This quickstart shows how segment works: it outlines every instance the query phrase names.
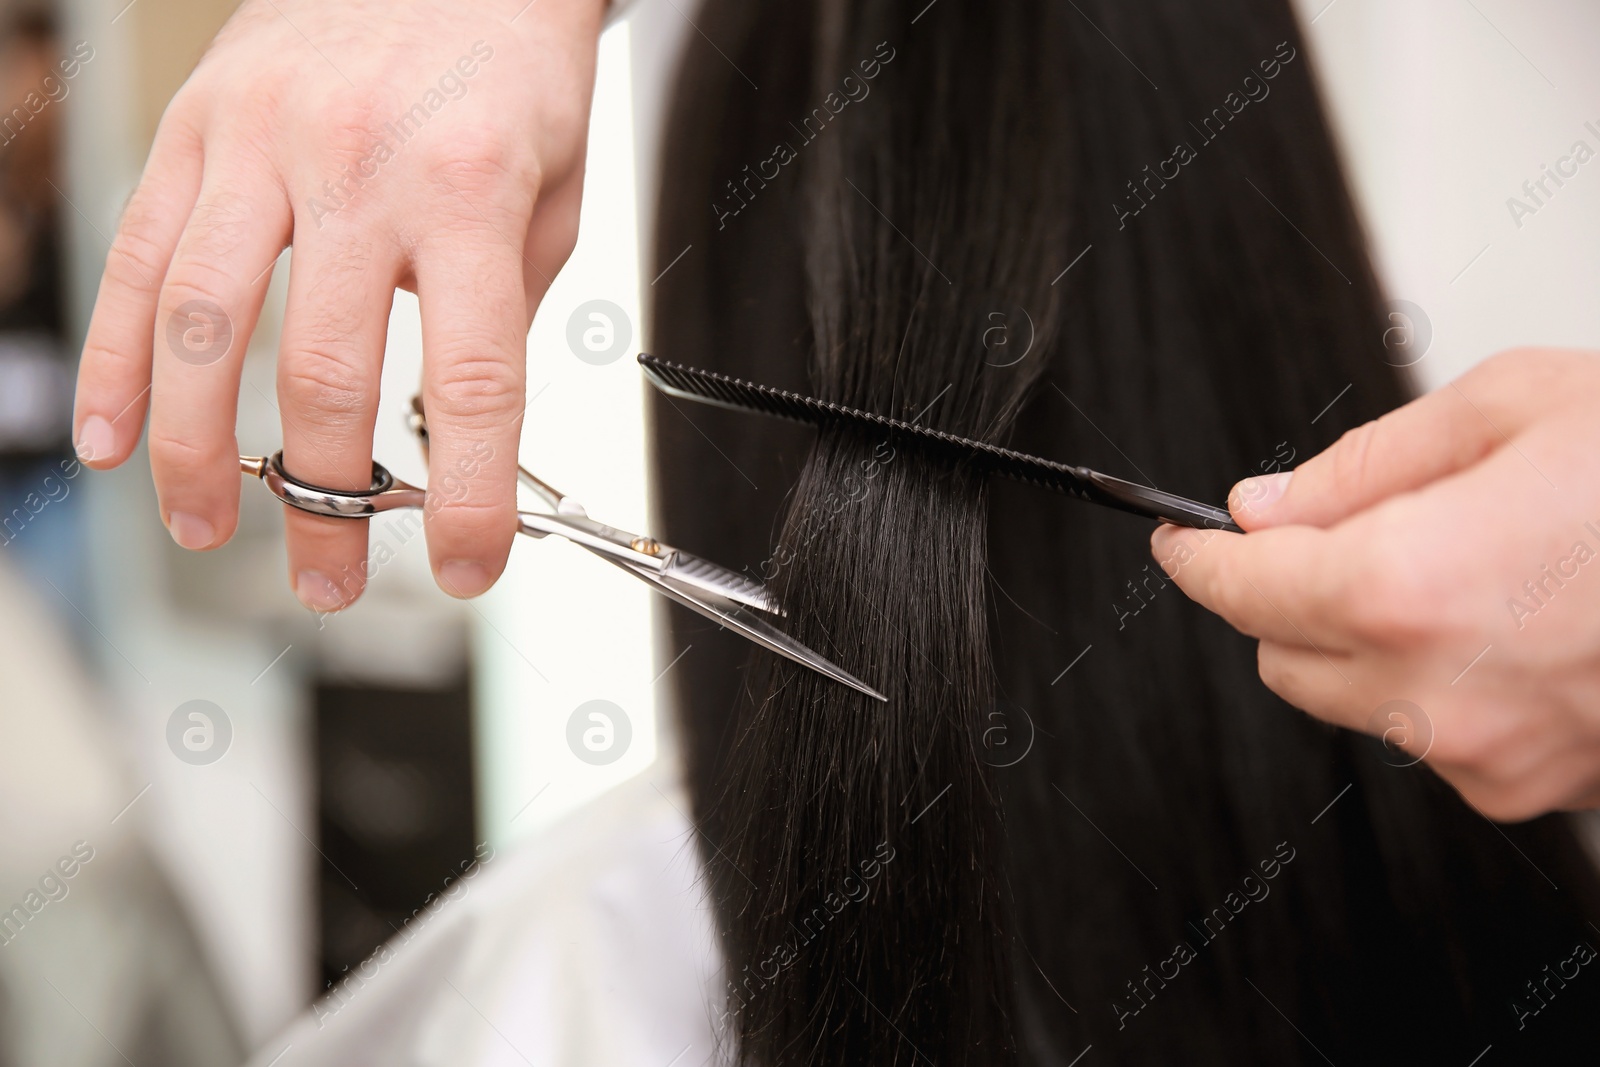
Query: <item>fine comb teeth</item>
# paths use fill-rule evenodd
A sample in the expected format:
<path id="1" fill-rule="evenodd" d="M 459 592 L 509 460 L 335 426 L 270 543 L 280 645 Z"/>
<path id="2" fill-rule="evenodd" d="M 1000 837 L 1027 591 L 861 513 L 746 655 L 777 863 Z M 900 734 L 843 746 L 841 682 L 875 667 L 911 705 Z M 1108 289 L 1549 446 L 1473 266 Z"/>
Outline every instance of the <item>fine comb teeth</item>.
<path id="1" fill-rule="evenodd" d="M 984 471 L 1127 512 L 1183 526 L 1242 532 L 1226 510 L 1096 472 L 1087 468 L 1068 465 L 891 418 L 826 402 L 818 399 L 667 361 L 643 352 L 637 361 L 654 386 L 670 396 L 736 410 L 758 412 L 813 425 L 852 425 L 914 440 L 925 450 Z"/>

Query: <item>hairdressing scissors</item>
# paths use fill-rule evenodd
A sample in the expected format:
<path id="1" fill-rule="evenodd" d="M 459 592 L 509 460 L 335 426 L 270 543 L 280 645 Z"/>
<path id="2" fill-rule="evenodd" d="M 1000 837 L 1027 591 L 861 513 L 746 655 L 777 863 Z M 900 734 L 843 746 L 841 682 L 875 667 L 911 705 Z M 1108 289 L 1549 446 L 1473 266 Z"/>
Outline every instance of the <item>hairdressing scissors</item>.
<path id="1" fill-rule="evenodd" d="M 650 537 L 619 530 L 590 518 L 582 505 L 518 465 L 519 482 L 539 496 L 552 512 L 518 511 L 519 532 L 539 540 L 554 533 L 648 583 L 656 591 L 761 646 L 876 699 L 887 701 L 883 694 L 771 625 L 761 614 L 783 616 L 783 608 L 760 582 Z M 274 495 L 287 504 L 309 513 L 338 518 L 368 518 L 390 510 L 424 507 L 426 490 L 396 479 L 385 467 L 374 461 L 372 485 L 364 491 L 337 491 L 297 480 L 283 468 L 281 451 L 270 456 L 240 456 L 241 473 L 259 478 Z M 408 419 L 426 454 L 429 433 L 419 396 Z"/>

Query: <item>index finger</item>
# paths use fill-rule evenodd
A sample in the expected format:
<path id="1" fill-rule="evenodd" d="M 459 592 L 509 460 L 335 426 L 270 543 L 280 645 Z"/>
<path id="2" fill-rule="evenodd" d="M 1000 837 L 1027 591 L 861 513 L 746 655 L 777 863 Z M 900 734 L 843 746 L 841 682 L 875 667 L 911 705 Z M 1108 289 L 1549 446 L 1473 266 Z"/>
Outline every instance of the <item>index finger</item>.
<path id="1" fill-rule="evenodd" d="M 73 439 L 80 459 L 99 470 L 114 467 L 126 460 L 137 445 L 152 385 L 152 361 L 158 297 L 174 251 L 200 193 L 203 155 L 198 137 L 183 121 L 170 115 L 163 120 L 144 173 L 125 209 L 109 253 L 88 328 L 78 372 Z"/>
<path id="2" fill-rule="evenodd" d="M 1353 647 L 1346 629 L 1340 622 L 1335 602 L 1342 568 L 1332 533 L 1308 526 L 1291 526 L 1242 535 L 1223 531 L 1187 529 L 1163 524 L 1152 536 L 1152 553 L 1170 580 L 1174 581 L 1186 595 L 1250 637 L 1294 646 L 1343 651 Z"/>

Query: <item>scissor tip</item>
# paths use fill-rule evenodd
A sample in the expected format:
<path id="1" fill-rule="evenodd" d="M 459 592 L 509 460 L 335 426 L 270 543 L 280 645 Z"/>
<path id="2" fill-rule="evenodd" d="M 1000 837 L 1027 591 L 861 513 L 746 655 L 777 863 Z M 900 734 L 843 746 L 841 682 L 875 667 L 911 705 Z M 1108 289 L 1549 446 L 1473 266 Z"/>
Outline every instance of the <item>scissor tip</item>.
<path id="1" fill-rule="evenodd" d="M 886 704 L 888 700 L 887 696 L 863 682 L 853 677 L 835 679 L 864 695 Z"/>

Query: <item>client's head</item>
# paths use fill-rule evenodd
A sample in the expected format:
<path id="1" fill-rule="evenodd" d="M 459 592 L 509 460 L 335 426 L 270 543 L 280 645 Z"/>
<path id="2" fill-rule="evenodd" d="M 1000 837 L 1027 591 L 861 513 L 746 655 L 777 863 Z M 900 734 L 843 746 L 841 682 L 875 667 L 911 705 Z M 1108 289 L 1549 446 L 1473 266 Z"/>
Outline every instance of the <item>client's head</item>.
<path id="1" fill-rule="evenodd" d="M 981 477 L 894 435 L 797 428 L 657 403 L 662 523 L 677 544 L 751 565 L 779 593 L 795 635 L 888 695 L 887 706 L 675 616 L 676 644 L 695 648 L 675 673 L 706 874 L 726 961 L 725 1034 L 744 1064 L 1067 1064 L 1092 1043 L 1101 1062 L 1318 1062 L 1297 1027 L 1331 1056 L 1434 1058 L 1505 1027 L 1476 1009 L 1579 930 L 1596 888 L 1564 826 L 1547 822 L 1507 832 L 1566 886 L 1560 895 L 1506 853 L 1505 841 L 1422 769 L 1385 766 L 1369 739 L 1322 729 L 1274 699 L 1256 680 L 1251 643 L 1186 604 L 1147 555 L 1149 524 Z M 655 287 L 656 349 L 665 357 L 1213 499 L 1266 462 L 1290 464 L 1402 399 L 1384 359 L 1378 298 L 1292 16 L 1282 0 L 915 2 L 765 4 L 712 0 L 698 21 L 724 55 L 692 39 L 668 139 L 659 246 L 661 265 L 693 248 Z M 1422 1036 L 1388 1009 L 1395 996 L 1444 1023 Z"/>

